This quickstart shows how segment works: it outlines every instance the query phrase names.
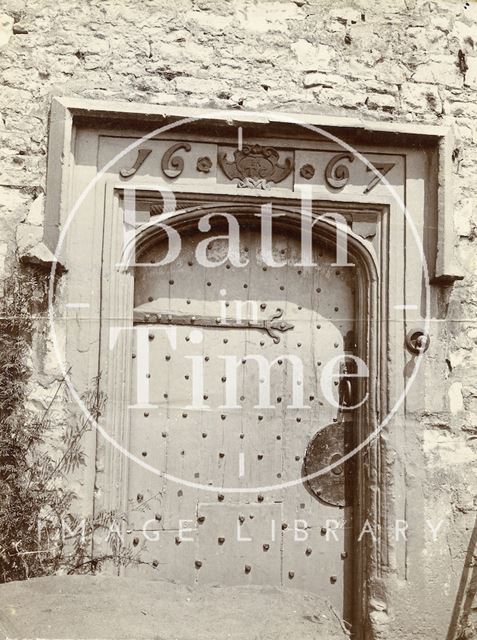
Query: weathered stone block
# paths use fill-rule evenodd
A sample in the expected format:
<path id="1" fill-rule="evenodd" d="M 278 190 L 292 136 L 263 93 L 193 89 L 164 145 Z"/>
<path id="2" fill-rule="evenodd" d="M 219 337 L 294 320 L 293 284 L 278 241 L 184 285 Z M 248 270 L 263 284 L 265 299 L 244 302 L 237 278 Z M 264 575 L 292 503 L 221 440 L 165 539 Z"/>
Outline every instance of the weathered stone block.
<path id="1" fill-rule="evenodd" d="M 467 57 L 466 61 L 467 65 L 467 70 L 465 74 L 465 85 L 473 89 L 477 89 L 477 57 Z"/>
<path id="2" fill-rule="evenodd" d="M 244 14 L 240 14 L 240 23 L 242 27 L 250 31 L 265 32 L 274 32 L 272 31 L 285 32 L 289 31 L 287 21 L 291 19 L 298 19 L 302 16 L 302 12 L 295 3 L 281 2 L 268 2 L 265 11 L 263 6 L 257 5 L 248 6 Z"/>
<path id="3" fill-rule="evenodd" d="M 450 386 L 448 392 L 449 403 L 449 407 L 450 411 L 454 414 L 464 410 L 464 403 L 462 393 L 462 382 L 453 382 Z"/>
<path id="4" fill-rule="evenodd" d="M 417 84 L 407 83 L 402 86 L 401 96 L 405 109 L 413 111 L 421 114 L 442 113 L 442 101 L 437 87 L 432 84 Z"/>
<path id="5" fill-rule="evenodd" d="M 387 94 L 372 94 L 367 98 L 366 102 L 368 109 L 373 110 L 381 110 L 391 112 L 395 110 L 396 106 L 396 99 L 394 96 Z"/>
<path id="6" fill-rule="evenodd" d="M 418 66 L 411 79 L 415 82 L 433 83 L 445 85 L 453 87 L 459 87 L 463 85 L 463 77 L 456 63 L 457 59 L 449 61 L 447 55 L 445 61 L 430 61 Z"/>
<path id="7" fill-rule="evenodd" d="M 186 14 L 185 18 L 198 25 L 203 29 L 214 32 L 221 31 L 231 27 L 233 19 L 233 16 L 227 15 L 227 16 L 212 14 L 210 12 L 198 11 L 191 11 Z M 189 39 L 190 37 L 190 33 L 188 33 Z"/>
<path id="8" fill-rule="evenodd" d="M 6 14 L 2 13 L 0 16 L 0 48 L 4 47 L 9 43 L 10 39 L 13 34 L 13 30 L 14 18 Z"/>
<path id="9" fill-rule="evenodd" d="M 23 255 L 27 253 L 42 240 L 43 234 L 42 228 L 37 226 L 23 223 L 21 223 L 17 229 L 16 237 L 17 247 L 19 255 Z"/>
<path id="10" fill-rule="evenodd" d="M 301 68 L 307 71 L 324 70 L 329 69 L 331 60 L 334 58 L 336 52 L 332 47 L 324 45 L 319 45 L 315 46 L 305 40 L 301 39 L 291 45 L 291 47 Z"/>
<path id="11" fill-rule="evenodd" d="M 336 74 L 332 74 L 320 72 L 314 72 L 312 73 L 308 73 L 304 75 L 303 84 L 304 88 L 310 88 L 320 86 L 332 88 L 333 87 L 340 87 L 343 83 L 343 78 Z"/>
<path id="12" fill-rule="evenodd" d="M 337 107 L 343 107 L 347 109 L 356 109 L 364 106 L 367 95 L 365 91 L 361 89 L 355 88 L 351 85 L 347 85 L 344 89 L 341 84 L 337 84 L 332 87 L 324 87 L 313 92 L 318 102 L 326 105 L 333 104 Z"/>
<path id="13" fill-rule="evenodd" d="M 203 94 L 214 94 L 224 89 L 224 83 L 217 80 L 205 78 L 183 77 L 179 77 L 175 79 L 175 84 L 178 91 L 190 94 L 194 93 Z"/>

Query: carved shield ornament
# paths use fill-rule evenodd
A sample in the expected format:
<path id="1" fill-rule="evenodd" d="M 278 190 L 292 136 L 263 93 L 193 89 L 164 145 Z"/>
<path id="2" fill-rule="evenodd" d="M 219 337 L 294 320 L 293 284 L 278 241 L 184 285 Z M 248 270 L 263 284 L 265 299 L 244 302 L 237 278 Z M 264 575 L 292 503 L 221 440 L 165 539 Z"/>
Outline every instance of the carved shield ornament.
<path id="1" fill-rule="evenodd" d="M 232 162 L 228 161 L 226 152 L 220 153 L 218 157 L 219 165 L 227 177 L 231 180 L 238 178 L 240 187 L 270 188 L 270 183 L 278 183 L 284 180 L 290 173 L 293 167 L 293 161 L 289 158 L 285 159 L 284 164 L 279 164 L 279 152 L 273 148 L 256 144 L 254 145 L 244 145 L 242 149 L 237 149 L 234 153 L 234 159 Z"/>

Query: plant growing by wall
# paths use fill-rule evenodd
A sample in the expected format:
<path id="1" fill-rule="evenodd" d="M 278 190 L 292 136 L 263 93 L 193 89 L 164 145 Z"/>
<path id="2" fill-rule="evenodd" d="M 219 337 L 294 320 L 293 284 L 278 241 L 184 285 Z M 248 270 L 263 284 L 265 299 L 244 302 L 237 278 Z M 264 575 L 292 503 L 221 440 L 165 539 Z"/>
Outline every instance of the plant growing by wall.
<path id="1" fill-rule="evenodd" d="M 43 272 L 21 267 L 5 284 L 0 311 L 0 583 L 59 573 L 82 573 L 95 572 L 106 562 L 112 562 L 115 566 L 139 562 L 140 549 L 133 550 L 122 541 L 121 528 L 123 516 L 114 512 L 101 512 L 86 518 L 81 518 L 73 512 L 76 495 L 68 486 L 67 477 L 86 462 L 82 446 L 82 437 L 92 428 L 87 416 L 78 417 L 74 423 L 62 425 L 54 424 L 51 408 L 55 400 L 65 388 L 65 381 L 61 380 L 49 405 L 41 416 L 27 409 L 26 404 L 30 372 L 28 364 L 35 319 L 45 313 L 47 277 Z M 98 419 L 104 408 L 105 399 L 99 388 L 98 380 L 93 380 L 91 387 L 84 395 L 83 399 L 94 419 Z M 50 433 L 59 429 L 62 435 L 57 451 L 48 445 Z M 94 552 L 94 540 L 99 535 L 107 544 L 98 545 L 99 553 Z"/>

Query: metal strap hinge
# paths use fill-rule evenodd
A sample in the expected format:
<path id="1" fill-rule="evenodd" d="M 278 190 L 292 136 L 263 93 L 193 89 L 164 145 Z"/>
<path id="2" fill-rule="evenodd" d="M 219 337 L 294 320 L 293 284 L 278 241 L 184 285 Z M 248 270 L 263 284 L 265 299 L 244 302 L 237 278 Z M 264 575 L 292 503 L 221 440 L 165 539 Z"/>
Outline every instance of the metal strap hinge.
<path id="1" fill-rule="evenodd" d="M 248 329 L 254 329 L 264 331 L 270 336 L 275 344 L 280 343 L 280 337 L 277 332 L 282 333 L 294 328 L 294 325 L 282 320 L 283 313 L 283 309 L 277 309 L 276 313 L 268 320 L 256 321 L 247 320 L 241 321 L 234 321 L 220 317 L 216 317 L 169 313 L 163 313 L 134 310 L 133 321 L 137 324 L 159 324 L 202 327 L 207 328 Z"/>

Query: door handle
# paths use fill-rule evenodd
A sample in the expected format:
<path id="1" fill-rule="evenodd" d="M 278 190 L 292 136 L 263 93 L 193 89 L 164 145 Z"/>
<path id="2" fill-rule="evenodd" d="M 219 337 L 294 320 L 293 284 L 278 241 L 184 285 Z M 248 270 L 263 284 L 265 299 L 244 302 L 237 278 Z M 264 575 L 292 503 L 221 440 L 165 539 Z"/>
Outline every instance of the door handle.
<path id="1" fill-rule="evenodd" d="M 352 384 L 349 378 L 344 377 L 340 379 L 339 388 L 339 404 L 341 408 L 346 408 L 352 406 Z"/>
<path id="2" fill-rule="evenodd" d="M 407 334 L 405 339 L 405 343 L 408 350 L 409 351 L 414 354 L 417 355 L 425 353 L 429 347 L 430 343 L 430 338 L 429 334 L 424 332 L 420 330 L 410 330 Z"/>
<path id="3" fill-rule="evenodd" d="M 338 389 L 339 399 L 339 404 L 341 411 L 353 406 L 353 384 L 352 382 L 353 378 L 349 377 L 349 374 L 354 373 L 355 365 L 354 360 L 345 357 L 345 359 L 340 368 L 340 376 Z"/>

